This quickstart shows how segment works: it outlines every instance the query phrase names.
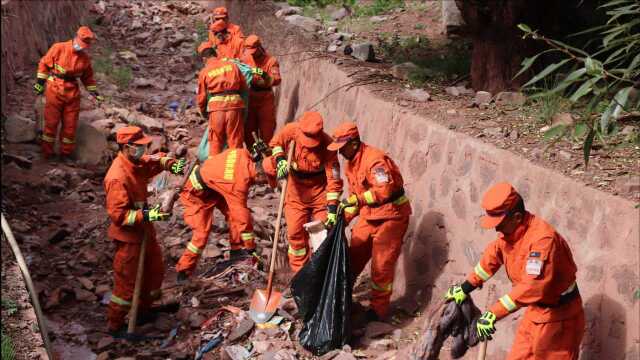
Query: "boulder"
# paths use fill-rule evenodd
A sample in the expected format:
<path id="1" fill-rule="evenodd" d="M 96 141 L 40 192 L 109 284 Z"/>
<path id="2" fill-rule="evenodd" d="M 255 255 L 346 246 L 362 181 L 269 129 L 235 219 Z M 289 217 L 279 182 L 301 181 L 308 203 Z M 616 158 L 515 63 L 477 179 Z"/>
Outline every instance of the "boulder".
<path id="1" fill-rule="evenodd" d="M 430 94 L 426 91 L 422 89 L 413 89 L 409 90 L 406 90 L 405 93 L 410 101 L 411 100 L 418 102 L 425 102 L 430 100 Z"/>
<path id="2" fill-rule="evenodd" d="M 442 33 L 447 34 L 453 34 L 458 32 L 463 25 L 464 27 L 464 21 L 462 17 L 461 13 L 457 6 L 456 1 L 441 1 L 442 7 Z"/>
<path id="3" fill-rule="evenodd" d="M 372 16 L 370 19 L 371 22 L 374 23 L 379 23 L 387 21 L 390 18 L 387 16 Z"/>
<path id="4" fill-rule="evenodd" d="M 504 105 L 523 106 L 527 99 L 523 93 L 519 92 L 513 92 L 505 91 L 497 94 L 495 99 L 496 105 Z"/>
<path id="5" fill-rule="evenodd" d="M 291 24 L 302 28 L 306 31 L 311 32 L 316 32 L 322 28 L 322 26 L 320 22 L 312 18 L 307 17 L 295 14 L 297 15 L 285 16 L 285 20 Z"/>
<path id="6" fill-rule="evenodd" d="M 97 120 L 105 119 L 106 115 L 105 111 L 100 108 L 95 108 L 85 111 L 81 111 L 79 114 L 79 122 L 91 123 Z"/>
<path id="7" fill-rule="evenodd" d="M 276 11 L 275 16 L 279 18 L 280 18 L 291 15 L 302 15 L 303 11 L 302 8 L 298 7 L 289 6 Z"/>
<path id="8" fill-rule="evenodd" d="M 35 121 L 17 114 L 13 114 L 8 116 L 4 122 L 4 136 L 7 141 L 13 143 L 20 143 L 31 142 L 35 140 L 37 135 L 36 132 L 36 125 Z"/>
<path id="9" fill-rule="evenodd" d="M 351 45 L 352 51 L 351 56 L 352 56 L 362 61 L 373 61 L 375 58 L 375 54 L 372 43 L 367 42 L 365 43 Z"/>
<path id="10" fill-rule="evenodd" d="M 86 122 L 79 122 L 78 125 L 76 135 L 76 145 L 73 156 L 81 164 L 97 165 L 101 162 L 106 153 L 108 153 L 108 149 L 107 135 L 102 130 L 97 128 Z"/>
<path id="11" fill-rule="evenodd" d="M 160 120 L 138 113 L 134 113 L 134 122 L 145 129 L 147 131 L 158 131 L 162 129 L 162 123 Z"/>
<path id="12" fill-rule="evenodd" d="M 411 62 L 406 62 L 404 63 L 392 66 L 390 70 L 391 70 L 391 74 L 395 77 L 399 79 L 406 80 L 408 80 L 411 73 L 420 69 L 417 65 Z"/>
<path id="13" fill-rule="evenodd" d="M 477 105 L 483 104 L 487 104 L 491 103 L 492 97 L 491 93 L 490 93 L 486 91 L 477 91 L 475 95 L 474 103 Z"/>
<path id="14" fill-rule="evenodd" d="M 336 21 L 340 20 L 350 15 L 350 14 L 349 10 L 343 7 L 340 8 L 332 12 L 330 15 L 331 18 Z"/>
<path id="15" fill-rule="evenodd" d="M 115 125 L 114 121 L 111 119 L 100 119 L 102 120 L 97 120 L 91 123 L 91 127 L 92 126 L 108 136 Z"/>

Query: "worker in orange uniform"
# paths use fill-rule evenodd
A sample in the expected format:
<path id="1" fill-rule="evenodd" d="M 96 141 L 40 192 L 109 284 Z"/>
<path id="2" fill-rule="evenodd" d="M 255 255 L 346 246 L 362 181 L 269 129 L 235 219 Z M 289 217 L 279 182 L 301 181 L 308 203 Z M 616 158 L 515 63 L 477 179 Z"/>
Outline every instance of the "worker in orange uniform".
<path id="1" fill-rule="evenodd" d="M 251 153 L 245 149 L 228 149 L 223 152 L 205 160 L 203 164 L 195 167 L 190 175 L 187 183 L 180 196 L 180 200 L 184 207 L 184 220 L 192 229 L 192 237 L 176 266 L 179 282 L 186 280 L 193 272 L 196 267 L 198 259 L 205 248 L 212 226 L 214 209 L 217 208 L 222 212 L 230 226 L 231 260 L 250 256 L 254 253 L 256 248 L 250 212 L 247 203 L 249 188 L 254 183 L 261 168 L 258 164 L 263 156 L 255 150 Z"/>
<path id="2" fill-rule="evenodd" d="M 309 236 L 303 225 L 314 220 L 322 220 L 329 226 L 335 225 L 337 218 L 337 209 L 343 184 L 340 175 L 340 167 L 335 151 L 328 151 L 327 147 L 331 141 L 330 136 L 323 131 L 323 120 L 320 114 L 316 112 L 305 112 L 297 122 L 287 124 L 271 141 L 272 155 L 270 164 L 265 164 L 265 172 L 269 175 L 277 175 L 278 180 L 288 177 L 288 183 L 284 211 L 289 241 L 288 256 L 291 269 L 295 274 L 307 262 L 311 254 L 311 249 L 309 243 Z M 287 164 L 286 155 L 292 140 L 296 141 L 291 164 Z"/>
<path id="3" fill-rule="evenodd" d="M 266 143 L 270 142 L 273 136 L 276 126 L 276 114 L 275 97 L 272 88 L 279 85 L 281 80 L 278 61 L 267 53 L 263 47 L 258 36 L 254 35 L 249 35 L 244 42 L 244 52 L 241 61 L 261 70 L 261 74 L 254 74 L 250 91 L 248 115 L 245 127 L 245 143 L 249 149 L 254 143 L 252 132 L 256 132 Z"/>
<path id="4" fill-rule="evenodd" d="M 220 60 L 225 58 L 230 59 L 234 58 L 237 59 L 241 58 L 244 41 L 240 36 L 235 36 L 229 32 L 228 23 L 223 20 L 217 20 L 211 24 L 209 28 L 209 42 L 215 46 L 217 50 L 217 56 Z"/>
<path id="5" fill-rule="evenodd" d="M 160 290 L 164 275 L 163 259 L 152 222 L 168 220 L 170 214 L 162 213 L 158 205 L 149 209 L 147 202 L 147 185 L 152 178 L 164 170 L 168 170 L 175 175 L 184 172 L 185 160 L 168 158 L 162 153 L 151 155 L 146 154 L 151 138 L 145 135 L 139 127 L 129 126 L 118 129 L 116 136 L 120 151 L 106 174 L 104 181 L 107 212 L 112 222 L 108 230 L 108 237 L 112 239 L 117 247 L 113 263 L 114 285 L 108 310 L 108 328 L 113 337 L 122 337 L 126 334 L 125 318 L 130 308 L 135 285 L 141 243 L 146 236 L 147 243 L 144 273 L 140 303 L 140 317 L 144 318 L 149 312 L 151 303 L 160 296 Z"/>
<path id="6" fill-rule="evenodd" d="M 371 271 L 371 307 L 366 314 L 367 321 L 375 321 L 387 316 L 392 289 L 395 267 L 408 226 L 412 209 L 403 187 L 403 179 L 397 166 L 384 152 L 361 141 L 356 123 L 346 122 L 338 126 L 333 135 L 333 142 L 327 149 L 338 152 L 347 160 L 345 171 L 349 185 L 350 195 L 341 202 L 346 220 L 350 221 L 359 214 L 358 222 L 352 227 L 350 249 L 349 249 L 353 280 L 361 273 L 368 261 L 372 258 Z"/>
<path id="7" fill-rule="evenodd" d="M 472 291 L 490 279 L 503 264 L 512 283 L 512 290 L 502 297 L 487 311 L 483 313 L 477 322 L 477 330 L 480 340 L 487 341 L 496 330 L 494 323 L 522 307 L 528 307 L 520 324 L 508 359 L 577 359 L 585 328 L 585 320 L 581 297 L 576 284 L 576 266 L 567 242 L 552 226 L 537 216 L 526 211 L 523 199 L 509 183 L 499 183 L 488 190 L 481 203 L 487 214 L 481 218 L 481 227 L 498 231 L 499 237 L 488 245 L 479 262 L 463 284 L 450 287 L 445 295 L 446 299 L 462 303 Z"/>
<path id="8" fill-rule="evenodd" d="M 77 123 L 80 109 L 80 91 L 78 83 L 79 78 L 92 97 L 98 101 L 104 101 L 98 93 L 90 58 L 88 50 L 96 37 L 88 26 L 80 26 L 74 39 L 64 42 L 55 43 L 40 60 L 37 73 L 37 81 L 34 88 L 38 95 L 44 93 L 46 100 L 44 111 L 44 120 L 42 138 L 42 152 L 46 159 L 54 155 L 54 147 L 58 125 L 62 121 L 60 136 L 61 145 L 60 152 L 63 159 L 67 159 L 75 149 Z"/>
<path id="9" fill-rule="evenodd" d="M 209 42 L 199 48 L 203 57 L 209 57 L 204 68 L 199 73 L 198 82 L 197 103 L 201 112 L 208 115 L 209 123 L 208 139 L 209 143 L 209 157 L 220 153 L 226 143 L 229 148 L 243 148 L 244 134 L 243 111 L 245 104 L 241 97 L 241 92 L 247 91 L 247 85 L 244 77 L 236 64 L 230 61 L 215 58 L 216 50 Z"/>
<path id="10" fill-rule="evenodd" d="M 216 21 L 221 20 L 227 23 L 227 30 L 232 36 L 240 38 L 244 38 L 244 36 L 239 25 L 234 24 L 229 21 L 228 11 L 226 7 L 218 7 L 213 9 L 212 14 L 212 19 L 211 23 Z M 209 33 L 209 40 L 212 41 L 212 33 Z"/>

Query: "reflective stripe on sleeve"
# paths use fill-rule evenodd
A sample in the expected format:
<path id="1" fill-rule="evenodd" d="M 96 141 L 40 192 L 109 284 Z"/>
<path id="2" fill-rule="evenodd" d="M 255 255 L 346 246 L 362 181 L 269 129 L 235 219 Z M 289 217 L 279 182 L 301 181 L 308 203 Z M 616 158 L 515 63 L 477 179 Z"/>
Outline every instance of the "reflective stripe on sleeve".
<path id="1" fill-rule="evenodd" d="M 298 250 L 294 249 L 290 246 L 289 245 L 288 252 L 290 254 L 296 256 L 305 256 L 306 254 L 306 248 L 303 248 Z"/>
<path id="2" fill-rule="evenodd" d="M 125 300 L 113 294 L 112 293 L 110 301 L 119 305 L 124 306 L 131 306 L 131 302 Z"/>
<path id="3" fill-rule="evenodd" d="M 487 281 L 487 280 L 492 277 L 484 270 L 480 264 L 479 262 L 475 267 L 474 270 L 475 274 L 480 277 L 483 281 Z"/>
<path id="4" fill-rule="evenodd" d="M 221 95 L 211 96 L 208 101 L 209 102 L 233 102 L 238 101 L 242 99 L 239 94 L 234 94 L 232 95 Z"/>
<path id="5" fill-rule="evenodd" d="M 87 91 L 92 92 L 97 91 L 97 86 L 95 85 L 90 85 L 86 87 Z"/>
<path id="6" fill-rule="evenodd" d="M 229 151 L 225 163 L 225 168 L 223 178 L 224 180 L 231 181 L 234 179 L 234 171 L 237 158 L 237 150 L 233 150 Z"/>
<path id="7" fill-rule="evenodd" d="M 189 176 L 189 179 L 194 189 L 199 190 L 203 190 L 203 186 L 198 180 L 196 175 L 196 171 L 198 168 L 198 166 L 195 166 L 193 170 Z"/>
<path id="8" fill-rule="evenodd" d="M 125 220 L 124 225 L 134 225 L 136 220 L 137 212 L 137 210 L 128 210 L 127 215 Z"/>
<path id="9" fill-rule="evenodd" d="M 511 312 L 517 309 L 517 307 L 515 303 L 511 298 L 509 295 L 505 295 L 499 299 L 500 303 L 510 312 Z"/>
<path id="10" fill-rule="evenodd" d="M 408 202 L 409 200 L 409 199 L 406 195 L 402 195 L 402 196 L 395 200 L 393 202 L 394 205 L 401 205 Z"/>
<path id="11" fill-rule="evenodd" d="M 561 293 L 561 296 L 566 295 L 570 293 L 574 290 L 577 285 L 576 282 L 573 282 L 565 291 Z"/>
<path id="12" fill-rule="evenodd" d="M 187 249 L 193 253 L 198 255 L 202 253 L 202 250 L 198 248 L 190 242 L 187 245 Z"/>
<path id="13" fill-rule="evenodd" d="M 48 75 L 47 74 L 38 72 L 37 74 L 37 78 L 40 79 L 47 79 L 48 77 Z"/>
<path id="14" fill-rule="evenodd" d="M 241 239 L 244 241 L 249 241 L 254 239 L 254 234 L 251 232 L 245 232 L 241 233 Z"/>
<path id="15" fill-rule="evenodd" d="M 392 283 L 382 284 L 378 284 L 372 280 L 371 283 L 371 288 L 374 290 L 382 292 L 391 292 L 392 290 Z"/>
<path id="16" fill-rule="evenodd" d="M 66 71 L 63 67 L 56 63 L 54 63 L 54 68 L 62 74 L 65 74 L 66 72 Z"/>
<path id="17" fill-rule="evenodd" d="M 75 143 L 75 139 L 71 139 L 63 137 L 62 140 L 63 143 L 68 144 L 73 144 Z"/>
<path id="18" fill-rule="evenodd" d="M 344 212 L 350 214 L 348 215 L 352 215 L 358 212 L 359 208 L 356 206 L 352 206 L 344 208 Z"/>
<path id="19" fill-rule="evenodd" d="M 364 198 L 366 203 L 369 205 L 374 204 L 375 202 L 375 198 L 373 194 L 369 189 L 368 191 L 364 192 L 363 195 Z"/>
<path id="20" fill-rule="evenodd" d="M 161 157 L 160 159 L 160 163 L 163 168 L 165 168 L 166 164 L 167 161 L 171 159 L 170 157 Z"/>
<path id="21" fill-rule="evenodd" d="M 340 194 L 337 192 L 327 192 L 326 197 L 328 201 L 337 200 L 339 199 Z"/>

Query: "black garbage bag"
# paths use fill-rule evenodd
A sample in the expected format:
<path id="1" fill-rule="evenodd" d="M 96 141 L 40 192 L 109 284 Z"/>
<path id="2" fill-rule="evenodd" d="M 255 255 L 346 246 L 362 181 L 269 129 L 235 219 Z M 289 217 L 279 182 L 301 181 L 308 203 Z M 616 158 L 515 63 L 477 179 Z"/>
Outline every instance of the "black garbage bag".
<path id="1" fill-rule="evenodd" d="M 341 348 L 349 342 L 351 334 L 350 320 L 352 303 L 352 286 L 350 276 L 349 260 L 347 242 L 344 229 L 346 225 L 341 215 L 336 224 L 328 234 L 327 238 L 312 256 L 308 262 L 295 276 L 292 280 L 291 287 L 293 297 L 304 320 L 303 327 L 299 335 L 299 339 L 302 346 L 316 355 L 322 355 L 334 349 Z"/>

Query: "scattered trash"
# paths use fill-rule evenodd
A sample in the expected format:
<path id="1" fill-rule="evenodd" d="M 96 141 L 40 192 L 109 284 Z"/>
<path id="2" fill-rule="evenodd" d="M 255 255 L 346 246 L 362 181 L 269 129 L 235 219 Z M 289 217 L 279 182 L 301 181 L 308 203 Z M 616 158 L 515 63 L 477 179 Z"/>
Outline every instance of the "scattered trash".
<path id="1" fill-rule="evenodd" d="M 197 350 L 195 355 L 194 360 L 198 360 L 202 359 L 203 355 L 208 352 L 210 351 L 222 343 L 223 339 L 223 337 L 221 333 L 219 333 L 214 336 L 203 346 L 199 349 Z"/>
<path id="2" fill-rule="evenodd" d="M 170 345 L 173 340 L 177 335 L 178 327 L 174 327 L 170 332 L 169 335 L 162 343 L 160 347 L 162 349 L 163 349 Z"/>

